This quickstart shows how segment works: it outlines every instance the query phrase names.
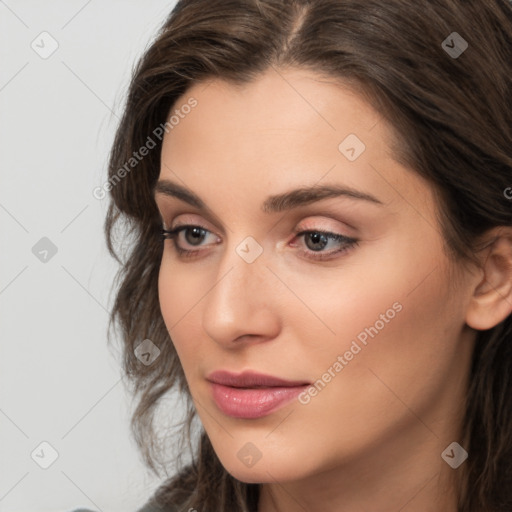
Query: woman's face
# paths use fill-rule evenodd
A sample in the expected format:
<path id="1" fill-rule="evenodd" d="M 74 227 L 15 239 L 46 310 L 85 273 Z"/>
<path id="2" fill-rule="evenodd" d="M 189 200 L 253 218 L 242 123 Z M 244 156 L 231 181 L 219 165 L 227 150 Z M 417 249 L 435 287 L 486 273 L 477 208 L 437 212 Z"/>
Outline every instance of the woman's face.
<path id="1" fill-rule="evenodd" d="M 163 317 L 180 359 L 199 416 L 224 467 L 238 479 L 248 482 L 292 481 L 342 468 L 372 471 L 389 467 L 390 461 L 406 461 L 408 470 L 420 464 L 444 465 L 440 454 L 457 436 L 474 336 L 464 321 L 472 290 L 464 274 L 449 275 L 449 260 L 445 254 L 431 186 L 415 173 L 394 161 L 390 152 L 391 132 L 387 123 L 359 96 L 304 70 L 270 70 L 248 85 L 236 86 L 217 80 L 192 86 L 177 103 L 174 111 L 193 97 L 198 105 L 183 110 L 163 141 L 161 173 L 155 195 L 166 229 L 196 225 L 165 241 L 159 279 L 159 295 Z M 255 372 L 290 382 L 255 379 L 236 380 L 244 372 Z M 218 371 L 230 372 L 236 379 L 223 381 Z M 189 253 L 180 255 L 173 242 Z M 186 188 L 193 200 L 175 187 Z"/>

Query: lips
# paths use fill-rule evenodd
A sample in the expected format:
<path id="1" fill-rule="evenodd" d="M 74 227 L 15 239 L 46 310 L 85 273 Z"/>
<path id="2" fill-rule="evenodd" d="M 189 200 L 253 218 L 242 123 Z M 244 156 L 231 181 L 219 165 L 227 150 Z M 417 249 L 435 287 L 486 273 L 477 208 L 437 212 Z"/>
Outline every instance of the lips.
<path id="1" fill-rule="evenodd" d="M 240 374 L 236 374 L 225 371 L 215 371 L 207 377 L 211 387 L 212 397 L 219 409 L 225 414 L 234 418 L 253 419 L 265 416 L 284 406 L 298 396 L 310 383 L 306 381 L 292 381 L 251 371 L 247 371 Z"/>

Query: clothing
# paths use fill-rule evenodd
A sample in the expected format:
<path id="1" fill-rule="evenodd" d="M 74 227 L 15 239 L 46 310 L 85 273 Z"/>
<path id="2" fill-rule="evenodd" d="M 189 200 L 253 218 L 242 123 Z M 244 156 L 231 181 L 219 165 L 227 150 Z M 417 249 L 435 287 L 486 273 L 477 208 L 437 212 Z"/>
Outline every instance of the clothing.
<path id="1" fill-rule="evenodd" d="M 150 503 L 146 503 L 143 507 L 136 511 L 137 512 L 182 512 L 176 507 L 169 508 L 163 509 L 159 508 L 154 505 Z M 81 509 L 76 509 L 70 512 L 95 512 L 89 509 L 79 508 Z"/>

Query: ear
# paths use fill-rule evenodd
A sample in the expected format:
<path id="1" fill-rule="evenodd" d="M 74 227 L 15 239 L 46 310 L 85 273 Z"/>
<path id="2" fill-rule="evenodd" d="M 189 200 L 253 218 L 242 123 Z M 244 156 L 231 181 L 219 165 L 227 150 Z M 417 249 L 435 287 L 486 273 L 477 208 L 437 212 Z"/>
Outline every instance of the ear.
<path id="1" fill-rule="evenodd" d="M 478 330 L 486 330 L 492 328 L 504 320 L 512 311 L 512 227 L 500 226 L 489 233 L 492 242 L 482 250 L 482 264 L 483 278 L 479 277 L 479 281 L 475 288 L 469 304 L 466 316 L 466 323 L 471 327 Z"/>

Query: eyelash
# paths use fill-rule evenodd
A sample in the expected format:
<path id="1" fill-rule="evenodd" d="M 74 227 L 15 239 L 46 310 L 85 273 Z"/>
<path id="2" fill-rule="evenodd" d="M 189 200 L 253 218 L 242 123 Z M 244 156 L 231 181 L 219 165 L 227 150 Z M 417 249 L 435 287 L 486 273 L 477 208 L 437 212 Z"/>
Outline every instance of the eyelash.
<path id="1" fill-rule="evenodd" d="M 302 252 L 307 253 L 318 254 L 315 256 L 305 256 L 312 260 L 322 261 L 323 260 L 332 259 L 334 255 L 339 255 L 358 245 L 358 240 L 339 234 L 319 229 L 311 230 L 301 230 L 295 229 L 294 233 L 297 238 L 308 234 L 321 234 L 327 236 L 328 240 L 332 240 L 344 243 L 343 248 L 325 253 L 309 250 Z M 194 258 L 200 250 L 189 250 L 179 247 L 177 240 L 179 233 L 188 229 L 198 228 L 210 234 L 210 231 L 199 225 L 182 225 L 171 230 L 161 229 L 161 235 L 163 240 L 169 239 L 173 241 L 173 245 L 179 256 L 185 258 Z"/>

